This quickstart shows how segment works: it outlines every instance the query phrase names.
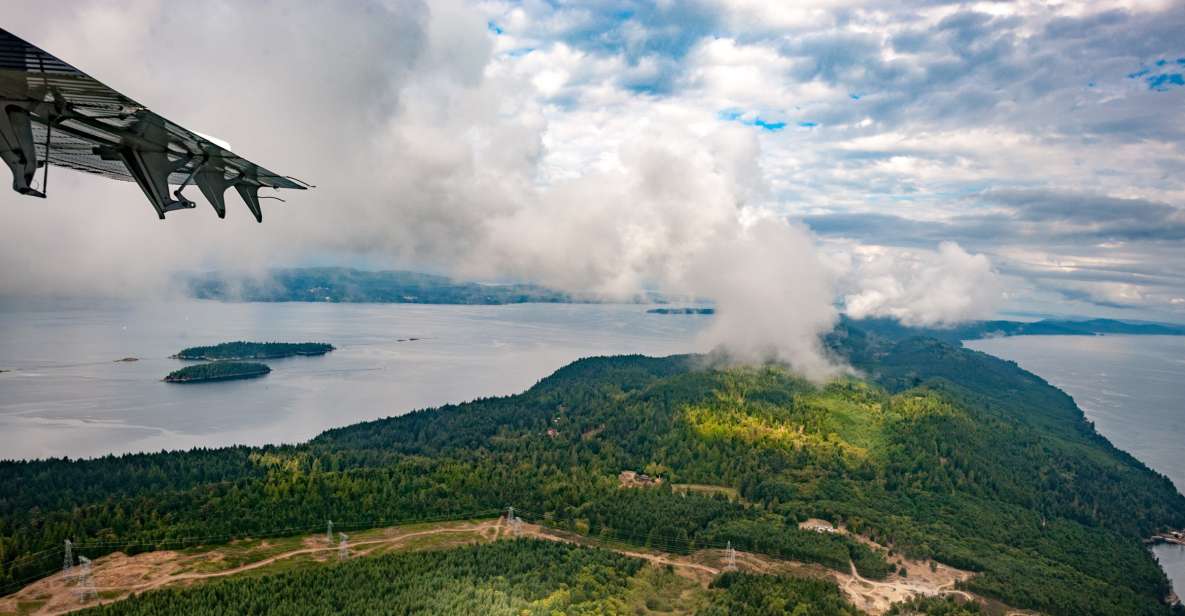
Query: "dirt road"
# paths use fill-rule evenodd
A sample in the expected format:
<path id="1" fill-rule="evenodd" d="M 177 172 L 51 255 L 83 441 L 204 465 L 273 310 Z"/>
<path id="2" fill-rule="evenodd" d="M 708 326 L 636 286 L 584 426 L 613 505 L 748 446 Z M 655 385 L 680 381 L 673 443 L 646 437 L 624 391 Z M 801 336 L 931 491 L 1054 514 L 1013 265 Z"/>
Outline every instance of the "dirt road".
<path id="1" fill-rule="evenodd" d="M 104 603 L 125 598 L 131 594 L 176 584 L 187 584 L 202 580 L 229 576 L 267 567 L 283 560 L 306 555 L 331 555 L 340 548 L 320 537 L 304 539 L 305 547 L 289 550 L 241 565 L 208 572 L 182 571 L 199 561 L 216 562 L 224 555 L 220 549 L 197 555 L 188 555 L 173 551 L 152 552 L 133 556 L 116 553 L 95 560 L 93 566 L 93 581 Z M 95 604 L 94 599 L 82 604 L 74 594 L 75 584 L 59 573 L 33 583 L 16 593 L 0 600 L 0 613 L 18 613 L 41 616 L 62 614 Z M 393 547 L 419 537 L 447 534 L 466 534 L 478 540 L 495 541 L 500 519 L 476 523 L 468 522 L 452 523 L 418 531 L 400 531 L 398 527 L 385 530 L 386 536 L 349 542 L 349 553 L 353 556 L 363 556 L 380 547 Z"/>
<path id="2" fill-rule="evenodd" d="M 232 544 L 196 554 L 171 551 L 160 551 L 128 556 L 117 552 L 94 560 L 93 579 L 104 603 L 119 600 L 136 593 L 172 585 L 184 585 L 263 569 L 288 559 L 308 557 L 322 562 L 336 557 L 339 547 L 322 536 L 311 536 L 298 540 L 280 540 L 279 546 L 263 541 L 246 547 Z M 475 542 L 489 542 L 520 536 L 604 548 L 660 566 L 667 566 L 705 587 L 722 571 L 725 557 L 722 550 L 703 550 L 687 556 L 606 545 L 581 535 L 528 523 L 509 524 L 501 517 L 477 522 L 447 522 L 425 527 L 395 527 L 364 532 L 348 542 L 350 557 L 393 549 L 410 549 L 409 541 L 454 535 L 458 538 L 432 544 L 436 547 Z M 875 616 L 887 612 L 891 604 L 919 595 L 955 594 L 974 601 L 972 594 L 953 588 L 956 582 L 972 574 L 929 562 L 898 560 L 898 565 L 908 570 L 908 578 L 894 576 L 882 582 L 862 578 L 852 563 L 850 573 L 830 571 L 816 565 L 781 560 L 737 551 L 736 566 L 743 571 L 805 575 L 834 579 L 855 606 Z M 94 599 L 82 604 L 74 594 L 75 584 L 59 573 L 33 583 L 14 594 L 0 600 L 0 614 L 15 613 L 43 616 L 62 614 L 97 603 Z M 231 558 L 258 558 L 246 563 L 217 568 Z M 301 546 L 272 553 L 286 542 Z M 212 571 L 193 570 L 214 567 Z"/>

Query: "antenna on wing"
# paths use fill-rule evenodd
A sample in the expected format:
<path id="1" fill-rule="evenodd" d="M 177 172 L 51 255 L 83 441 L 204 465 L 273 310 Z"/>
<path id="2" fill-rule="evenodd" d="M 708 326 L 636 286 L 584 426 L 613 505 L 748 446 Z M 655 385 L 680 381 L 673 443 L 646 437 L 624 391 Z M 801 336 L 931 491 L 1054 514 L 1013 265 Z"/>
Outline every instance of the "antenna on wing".
<path id="1" fill-rule="evenodd" d="M 285 178 L 302 185 L 308 188 L 316 188 L 316 186 L 302 180 L 298 178 L 291 176 L 284 176 Z"/>

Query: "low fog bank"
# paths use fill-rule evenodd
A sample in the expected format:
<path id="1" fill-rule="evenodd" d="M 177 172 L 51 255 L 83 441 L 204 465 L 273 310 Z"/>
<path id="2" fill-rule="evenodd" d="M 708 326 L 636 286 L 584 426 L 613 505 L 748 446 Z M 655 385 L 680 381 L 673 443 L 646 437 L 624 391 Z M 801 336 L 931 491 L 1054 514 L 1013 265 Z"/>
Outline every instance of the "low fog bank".
<path id="1" fill-rule="evenodd" d="M 182 124 L 232 141 L 241 155 L 319 185 L 314 191 L 282 193 L 289 203 L 265 201 L 264 223 L 258 226 L 231 194 L 227 221 L 219 221 L 207 205 L 158 221 L 136 186 L 52 168 L 48 201 L 0 192 L 0 256 L 6 264 L 0 295 L 149 297 L 171 292 L 175 273 L 212 268 L 263 273 L 274 267 L 365 263 L 369 268 L 428 269 L 464 280 L 517 280 L 610 299 L 633 297 L 645 289 L 713 300 L 718 312 L 705 337 L 741 360 L 776 359 L 815 379 L 842 371 L 823 352 L 819 337 L 835 326 L 841 305 L 853 316 L 893 316 L 908 324 L 935 326 L 994 314 L 1002 287 L 987 258 L 946 242 L 932 251 L 854 245 L 821 245 L 808 228 L 785 218 L 785 205 L 770 199 L 755 131 L 737 124 L 641 126 L 633 138 L 606 149 L 603 163 L 576 177 L 549 177 L 547 106 L 531 96 L 525 78 L 502 70 L 483 19 L 456 3 L 405 1 L 345 6 L 311 5 L 294 12 L 277 5 L 136 3 L 145 27 L 126 28 L 119 3 L 77 3 L 74 19 L 44 20 L 43 9 L 31 1 L 7 12 L 6 26 Z M 159 34 L 183 25 L 185 45 L 159 45 Z"/>

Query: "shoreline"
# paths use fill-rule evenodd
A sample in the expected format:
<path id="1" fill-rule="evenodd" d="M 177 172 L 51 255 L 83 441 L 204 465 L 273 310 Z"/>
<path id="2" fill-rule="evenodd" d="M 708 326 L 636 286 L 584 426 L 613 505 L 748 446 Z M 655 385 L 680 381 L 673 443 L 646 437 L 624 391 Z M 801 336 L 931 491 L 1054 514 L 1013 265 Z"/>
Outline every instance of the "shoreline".
<path id="1" fill-rule="evenodd" d="M 1185 531 L 1170 531 L 1166 533 L 1159 533 L 1145 540 L 1145 544 L 1150 546 L 1159 545 L 1174 545 L 1185 546 Z"/>

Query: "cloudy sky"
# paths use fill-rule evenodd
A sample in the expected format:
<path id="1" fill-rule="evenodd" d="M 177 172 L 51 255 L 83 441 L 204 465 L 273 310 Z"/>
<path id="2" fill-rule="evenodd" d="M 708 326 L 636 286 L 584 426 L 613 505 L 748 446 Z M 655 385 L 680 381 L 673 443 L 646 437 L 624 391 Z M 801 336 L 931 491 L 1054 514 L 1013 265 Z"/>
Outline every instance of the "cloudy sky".
<path id="1" fill-rule="evenodd" d="M 1185 4 L 1178 2 L 764 2 L 760 1 L 416 2 L 64 2 L 48 16 L 42 2 L 15 0 L 2 25 L 190 129 L 224 138 L 247 158 L 318 185 L 316 190 L 265 202 L 265 224 L 257 226 L 233 195 L 223 222 L 204 204 L 159 222 L 136 187 L 62 171 L 52 174 L 48 201 L 0 193 L 0 256 L 7 265 L 0 294 L 133 293 L 156 287 L 174 271 L 335 263 L 425 269 L 487 280 L 529 280 L 567 288 L 627 294 L 645 286 L 709 296 L 740 311 L 763 301 L 803 315 L 795 327 L 814 332 L 830 323 L 834 304 L 858 315 L 894 315 L 916 323 L 942 323 L 1003 313 L 1055 313 L 1185 321 Z"/>

